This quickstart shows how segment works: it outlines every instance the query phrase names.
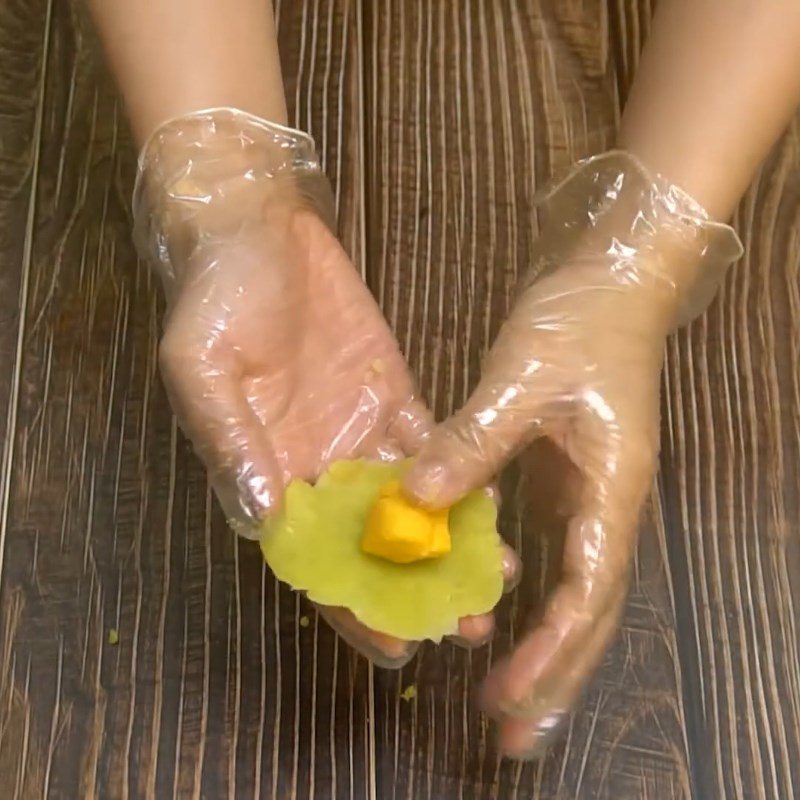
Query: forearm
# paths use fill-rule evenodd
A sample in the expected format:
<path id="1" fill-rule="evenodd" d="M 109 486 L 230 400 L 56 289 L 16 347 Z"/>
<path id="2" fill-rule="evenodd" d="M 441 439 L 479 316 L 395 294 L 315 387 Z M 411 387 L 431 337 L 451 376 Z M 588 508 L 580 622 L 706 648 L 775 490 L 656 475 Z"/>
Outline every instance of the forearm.
<path id="1" fill-rule="evenodd" d="M 140 146 L 157 126 L 171 118 L 200 109 L 221 106 L 233 106 L 281 124 L 286 124 L 287 116 L 271 2 L 266 0 L 157 0 L 90 0 L 90 7 L 111 66 L 123 96 L 136 140 Z"/>
<path id="2" fill-rule="evenodd" d="M 650 169 L 661 174 L 693 196 L 717 219 L 728 219 L 764 157 L 790 121 L 800 98 L 800 3 L 796 0 L 661 0 L 622 121 L 619 144 L 637 155 Z"/>

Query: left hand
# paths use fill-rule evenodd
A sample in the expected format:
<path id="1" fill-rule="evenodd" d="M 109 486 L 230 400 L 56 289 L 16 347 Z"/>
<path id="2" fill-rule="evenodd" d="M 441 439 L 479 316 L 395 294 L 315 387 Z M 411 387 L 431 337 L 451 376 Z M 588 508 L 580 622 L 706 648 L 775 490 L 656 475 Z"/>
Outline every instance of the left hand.
<path id="1" fill-rule="evenodd" d="M 666 330 L 662 310 L 646 292 L 616 289 L 593 264 L 582 270 L 571 263 L 525 292 L 501 331 L 477 389 L 464 409 L 433 433 L 405 484 L 419 499 L 433 505 L 448 505 L 472 487 L 484 483 L 512 456 L 537 437 L 547 436 L 563 449 L 581 476 L 577 508 L 568 528 L 561 581 L 549 599 L 540 621 L 523 637 L 509 657 L 493 668 L 484 691 L 487 709 L 500 723 L 500 741 L 503 751 L 518 758 L 534 754 L 548 738 L 572 704 L 613 637 L 626 595 L 629 570 L 635 546 L 639 510 L 651 485 L 658 445 L 658 379 Z"/>
<path id="2" fill-rule="evenodd" d="M 544 274 L 521 292 L 489 355 L 478 386 L 463 409 L 433 432 L 406 478 L 405 490 L 430 507 L 448 506 L 472 488 L 485 484 L 512 458 L 539 437 L 550 438 L 571 461 L 580 484 L 566 493 L 575 499 L 564 548 L 562 576 L 540 616 L 510 655 L 491 670 L 484 692 L 485 708 L 500 722 L 500 747 L 514 758 L 536 756 L 567 714 L 615 635 L 624 605 L 635 548 L 640 510 L 651 488 L 659 447 L 659 384 L 665 341 L 685 302 L 693 298 L 702 276 L 716 275 L 738 251 L 739 242 L 730 229 L 676 212 L 676 198 L 623 155 L 614 154 L 582 166 L 553 202 L 551 217 L 534 251 Z"/>

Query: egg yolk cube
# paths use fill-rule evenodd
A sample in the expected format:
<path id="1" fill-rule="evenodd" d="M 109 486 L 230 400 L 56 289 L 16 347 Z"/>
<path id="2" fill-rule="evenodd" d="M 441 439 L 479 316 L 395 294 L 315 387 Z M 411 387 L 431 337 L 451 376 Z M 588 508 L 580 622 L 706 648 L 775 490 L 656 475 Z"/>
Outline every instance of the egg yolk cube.
<path id="1" fill-rule="evenodd" d="M 447 510 L 430 512 L 414 504 L 404 496 L 399 481 L 393 481 L 382 487 L 368 517 L 361 546 L 364 552 L 398 563 L 410 563 L 419 560 L 438 557 L 450 552 L 451 547 Z"/>
<path id="2" fill-rule="evenodd" d="M 451 543 L 448 520 L 449 518 L 449 510 L 445 509 L 431 514 L 432 522 L 432 528 L 429 548 L 430 552 L 429 557 L 437 557 L 449 553 L 451 549 Z"/>

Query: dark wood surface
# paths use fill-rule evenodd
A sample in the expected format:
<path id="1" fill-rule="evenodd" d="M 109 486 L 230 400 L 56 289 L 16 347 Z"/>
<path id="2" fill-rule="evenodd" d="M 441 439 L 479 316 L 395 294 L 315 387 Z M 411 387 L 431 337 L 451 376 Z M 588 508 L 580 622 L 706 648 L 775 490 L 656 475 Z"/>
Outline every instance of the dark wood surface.
<path id="1" fill-rule="evenodd" d="M 503 532 L 526 558 L 525 586 L 503 604 L 495 644 L 471 655 L 450 646 L 427 648 L 399 674 L 377 671 L 350 653 L 305 605 L 271 579 L 253 545 L 233 542 L 193 455 L 172 420 L 154 363 L 161 308 L 158 286 L 131 249 L 129 201 L 135 153 L 81 4 L 57 0 L 2 0 L 0 15 L 0 796 L 19 798 L 366 798 L 416 800 L 462 798 L 793 798 L 800 795 L 800 669 L 797 604 L 800 600 L 800 131 L 794 127 L 765 167 L 736 217 L 747 248 L 708 315 L 669 343 L 665 379 L 662 471 L 644 522 L 632 593 L 620 635 L 558 744 L 540 764 L 501 763 L 474 695 L 493 657 L 508 647 L 551 581 L 557 565 L 559 526 L 545 478 L 531 489 L 512 472 L 504 481 Z M 609 143 L 650 17 L 648 2 L 579 0 L 564 2 L 285 0 L 277 6 L 287 91 L 297 124 L 314 132 L 337 191 L 342 237 L 387 314 L 429 400 L 441 416 L 461 402 L 478 374 L 480 358 L 501 321 L 536 228 L 533 194 L 555 171 Z M 419 694 L 409 702 L 399 695 L 412 682 Z"/>

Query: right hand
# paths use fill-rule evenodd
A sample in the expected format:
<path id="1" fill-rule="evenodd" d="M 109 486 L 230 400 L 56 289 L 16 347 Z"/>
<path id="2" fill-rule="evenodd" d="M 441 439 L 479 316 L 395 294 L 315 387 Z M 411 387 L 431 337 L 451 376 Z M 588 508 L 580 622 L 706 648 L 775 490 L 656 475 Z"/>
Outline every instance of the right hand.
<path id="1" fill-rule="evenodd" d="M 430 413 L 415 397 L 409 370 L 380 310 L 335 237 L 312 211 L 273 206 L 265 223 L 230 241 L 218 241 L 193 256 L 192 277 L 183 282 L 168 316 L 161 348 L 162 374 L 180 424 L 206 466 L 218 496 L 232 523 L 245 534 L 281 505 L 284 487 L 296 477 L 312 481 L 334 460 L 363 457 L 393 461 L 416 453 L 430 429 Z M 382 666 L 400 666 L 414 653 L 414 646 L 368 630 L 344 610 L 327 608 L 323 615 L 353 644 Z M 491 614 L 461 620 L 460 635 L 476 644 L 486 639 L 494 626 Z"/>

